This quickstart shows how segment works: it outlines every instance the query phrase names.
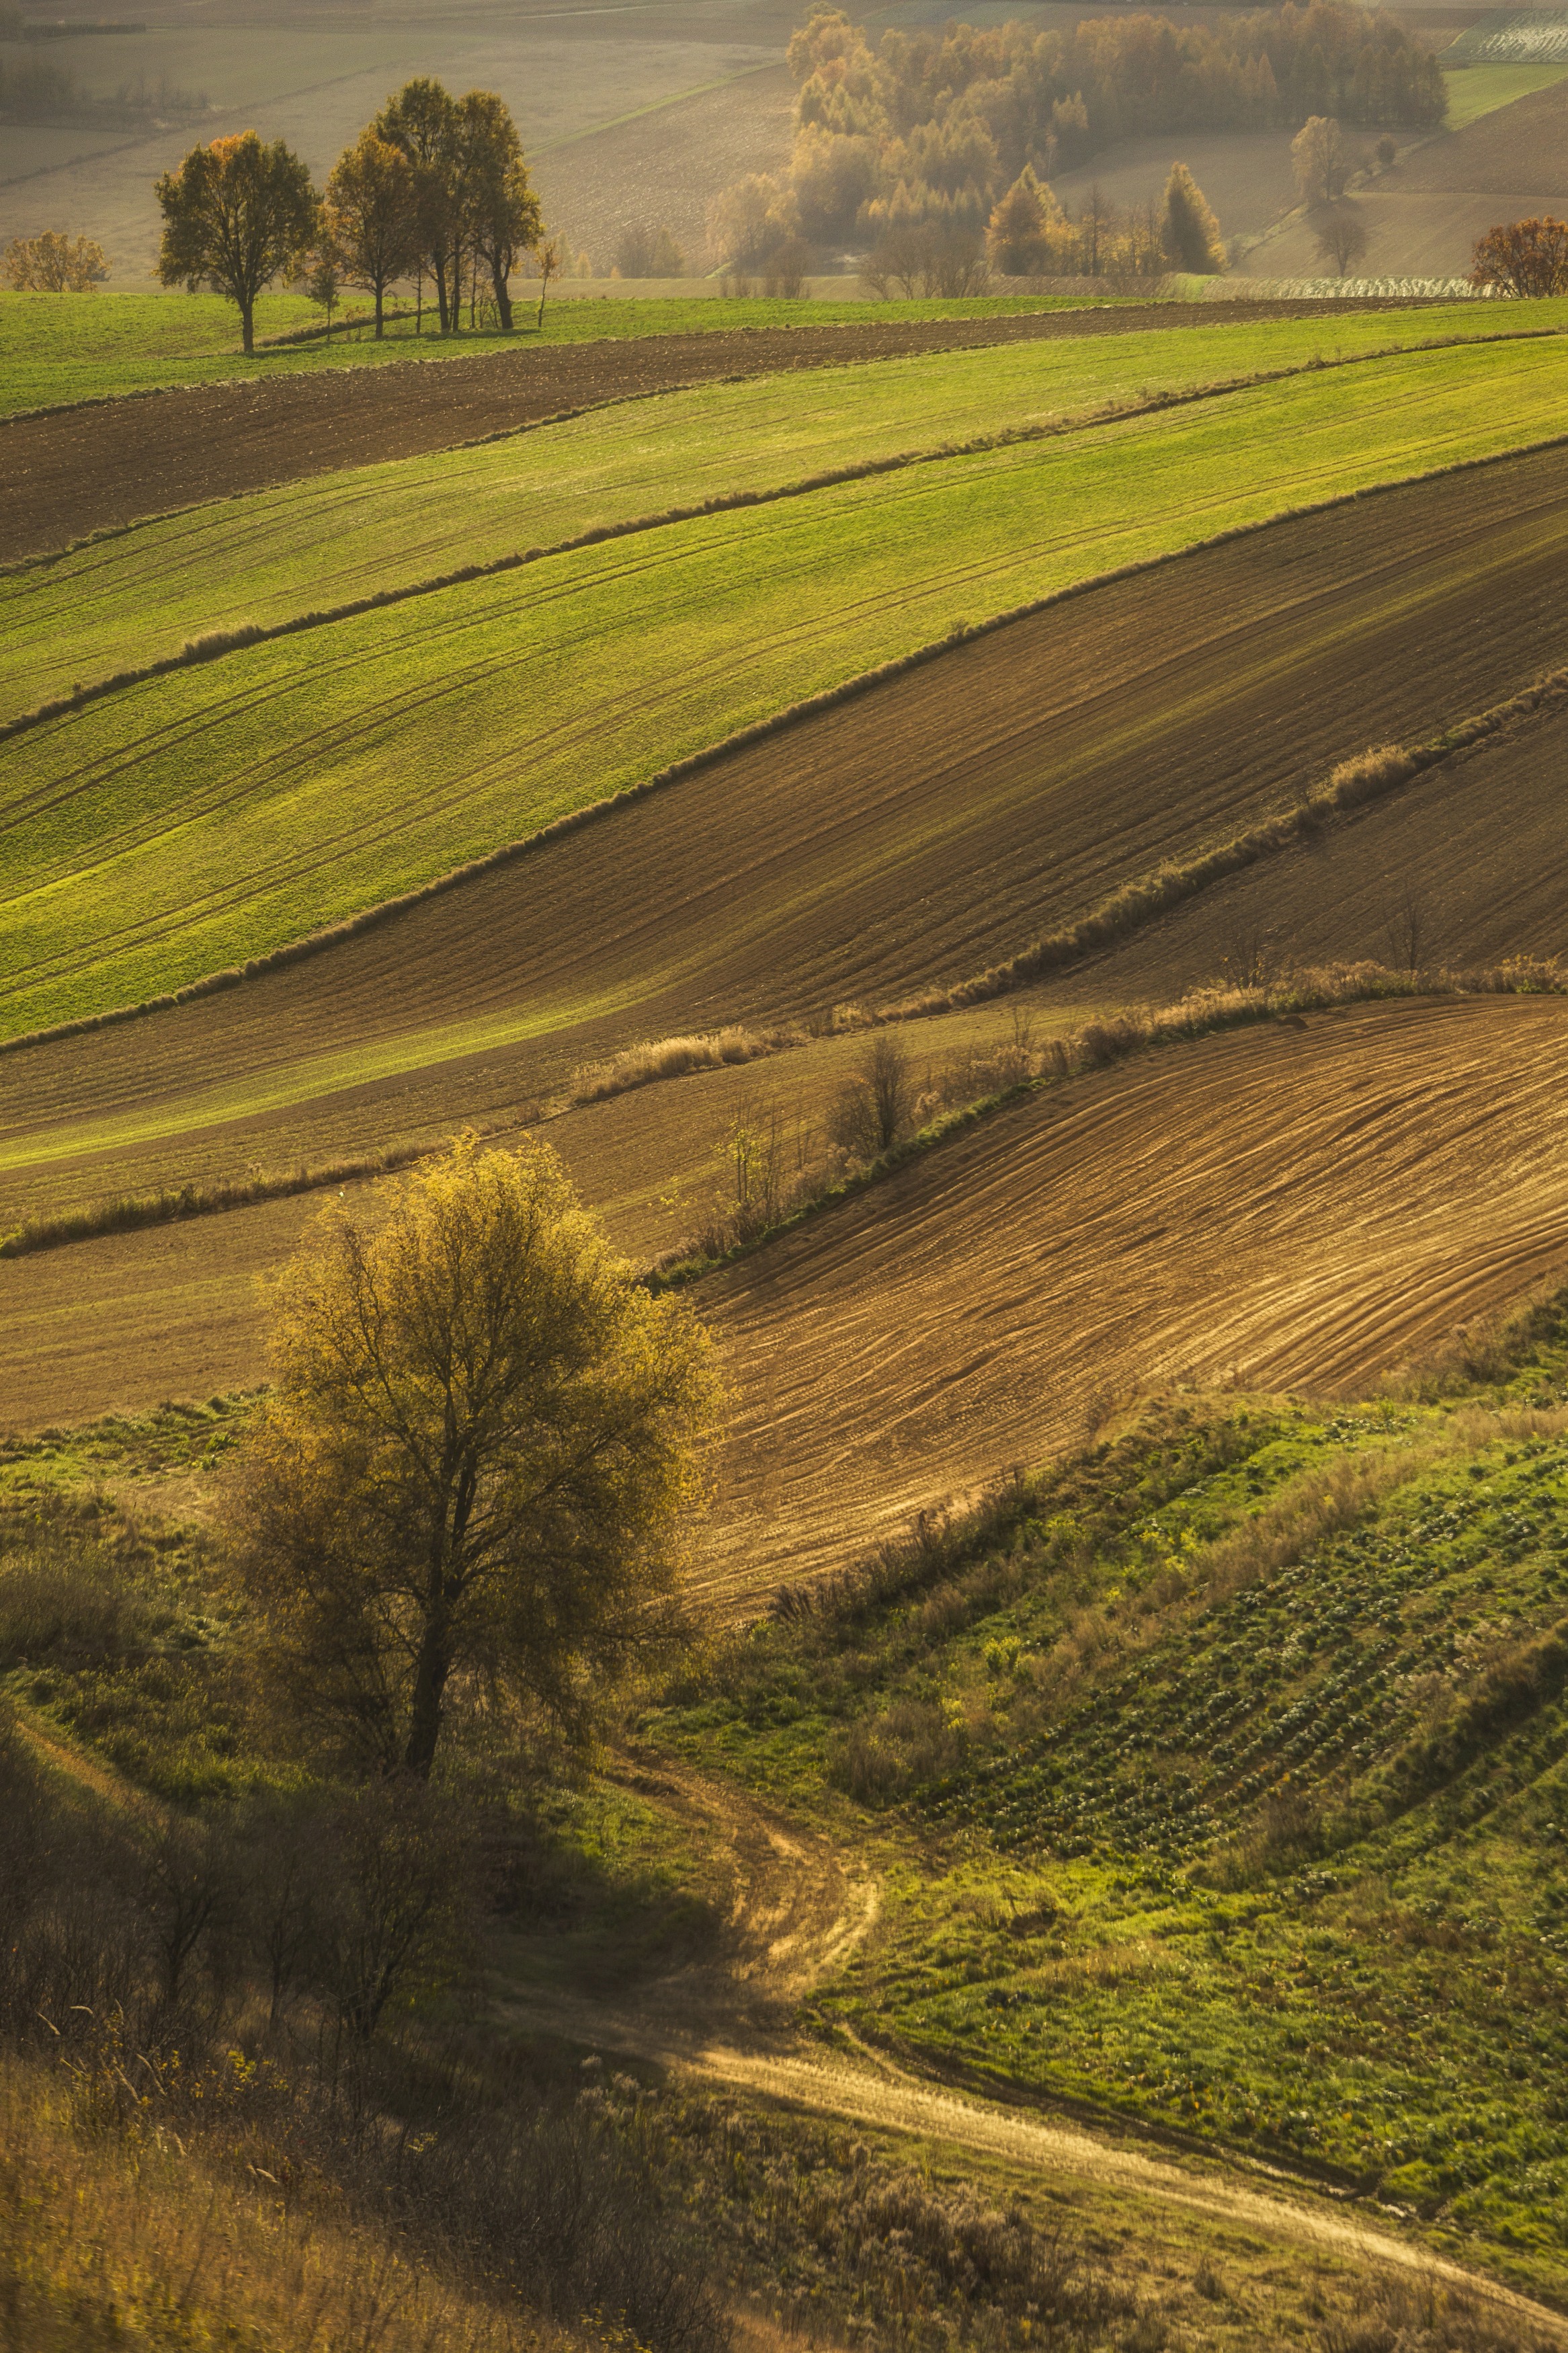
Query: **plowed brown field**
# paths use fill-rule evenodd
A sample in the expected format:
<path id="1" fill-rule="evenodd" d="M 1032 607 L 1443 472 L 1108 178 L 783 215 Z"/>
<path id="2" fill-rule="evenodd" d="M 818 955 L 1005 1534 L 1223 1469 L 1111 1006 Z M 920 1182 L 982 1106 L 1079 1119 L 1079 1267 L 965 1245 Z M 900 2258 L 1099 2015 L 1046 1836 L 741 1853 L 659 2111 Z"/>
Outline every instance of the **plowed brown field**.
<path id="1" fill-rule="evenodd" d="M 735 1417 L 720 1513 L 698 1583 L 722 1608 L 743 1613 L 779 1581 L 836 1567 L 910 1515 L 1079 1438 L 1091 1398 L 1181 1380 L 1350 1389 L 1568 1263 L 1568 1004 L 1559 998 L 1406 1001 L 1339 1010 L 1167 1049 L 1023 1103 L 798 1229 L 694 1294 L 723 1348 Z M 262 1372 L 254 1271 L 285 1253 L 318 1204 L 307 1198 L 0 1263 L 5 1310 L 5 1419 L 25 1427 L 253 1382 Z M 672 1084 L 606 1107 L 628 1119 L 679 1120 L 681 1088 Z M 572 1157 L 591 1199 L 596 1191 L 592 1145 L 581 1140 Z"/>
<path id="2" fill-rule="evenodd" d="M 1373 741 L 1417 741 L 1515 691 L 1564 658 L 1560 586 L 1568 553 L 1568 450 L 1514 459 L 1300 519 L 1065 603 L 906 675 L 325 954 L 226 994 L 121 1027 L 0 1058 L 0 1216 L 206 1174 L 328 1156 L 506 1113 L 589 1059 L 636 1039 L 732 1020 L 799 1019 L 847 997 L 882 998 L 973 972 L 1166 859 L 1232 833 Z M 1489 886 L 1503 902 L 1522 871 L 1503 861 Z"/>
<path id="3" fill-rule="evenodd" d="M 703 1286 L 700 1301 L 723 1344 L 736 1407 L 721 1519 L 702 1583 L 714 1600 L 742 1610 L 780 1579 L 829 1570 L 918 1511 L 1079 1437 L 1089 1396 L 1184 1379 L 1268 1389 L 1352 1388 L 1568 1263 L 1568 1005 L 1554 998 L 1420 1002 L 1335 1011 L 1159 1053 L 1022 1105 Z"/>
<path id="4" fill-rule="evenodd" d="M 1518 955 L 1568 960 L 1568 826 L 1564 820 L 1564 777 L 1568 771 L 1568 695 L 1563 695 L 1383 800 L 1258 866 L 1225 881 L 1074 970 L 1071 987 L 1083 996 L 1111 1001 L 1175 998 L 1220 972 L 1266 976 L 1286 965 L 1364 960 L 1468 967 L 1498 964 Z"/>
<path id="5" fill-rule="evenodd" d="M 1008 317 L 705 332 L 526 348 L 470 359 L 432 359 L 184 388 L 0 422 L 0 465 L 6 489 L 0 512 L 0 562 L 60 546 L 93 532 L 143 516 L 349 467 L 422 454 L 603 402 L 749 375 L 1040 339 L 1215 324 L 1205 305 L 1163 304 L 1046 312 Z M 1226 307 L 1224 319 L 1341 314 L 1345 304 L 1300 303 Z M 1373 301 L 1355 308 L 1410 307 Z"/>

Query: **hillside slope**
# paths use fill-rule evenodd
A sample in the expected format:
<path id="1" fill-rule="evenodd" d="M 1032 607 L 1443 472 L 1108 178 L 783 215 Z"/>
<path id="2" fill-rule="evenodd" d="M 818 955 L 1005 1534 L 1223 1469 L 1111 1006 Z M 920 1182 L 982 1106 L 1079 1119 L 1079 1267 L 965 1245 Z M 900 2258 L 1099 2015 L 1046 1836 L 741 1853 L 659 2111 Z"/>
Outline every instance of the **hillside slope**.
<path id="1" fill-rule="evenodd" d="M 847 998 L 878 1003 L 976 972 L 1142 874 L 1298 798 L 1338 762 L 1383 739 L 1416 743 L 1522 687 L 1563 656 L 1557 598 L 1568 524 L 1568 457 L 1552 451 L 1305 517 L 1059 605 L 719 761 L 667 790 L 296 965 L 133 1023 L 0 1057 L 0 1204 L 13 1216 L 162 1183 L 366 1150 L 504 1111 L 556 1085 L 579 1063 L 642 1039 L 730 1021 L 802 1021 Z M 1507 928 L 1524 871 L 1493 846 L 1499 946 L 1537 944 Z M 1382 952 L 1347 923 L 1331 952 Z M 1184 951 L 1146 988 L 1168 996 L 1169 969 L 1194 977 Z M 1218 934 L 1206 942 L 1205 979 L 1232 950 Z M 1311 897 L 1310 854 L 1294 864 Z M 1436 785 L 1408 788 L 1416 811 Z"/>

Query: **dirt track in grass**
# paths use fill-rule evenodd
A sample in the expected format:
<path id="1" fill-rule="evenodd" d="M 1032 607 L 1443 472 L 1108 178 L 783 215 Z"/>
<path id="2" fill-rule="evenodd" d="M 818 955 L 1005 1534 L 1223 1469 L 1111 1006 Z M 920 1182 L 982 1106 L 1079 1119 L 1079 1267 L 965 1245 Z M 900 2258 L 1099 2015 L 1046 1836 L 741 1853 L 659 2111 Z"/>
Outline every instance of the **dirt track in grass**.
<path id="1" fill-rule="evenodd" d="M 493 1123 L 565 1080 L 577 1064 L 637 1039 L 724 1023 L 800 1021 L 848 998 L 876 1003 L 973 973 L 1171 857 L 1226 836 L 1306 789 L 1338 761 L 1384 739 L 1415 743 L 1515 691 L 1564 658 L 1560 586 L 1568 557 L 1568 450 L 1514 459 L 1300 519 L 1065 603 L 900 678 L 350 942 L 240 988 L 142 1020 L 0 1058 L 0 1219 L 118 1192 L 364 1152 L 472 1118 Z M 1490 945 L 1530 945 L 1510 910 L 1531 905 L 1553 816 L 1529 777 L 1491 796 Z M 1377 953 L 1380 942 L 1348 932 L 1333 953 Z"/>
<path id="2" fill-rule="evenodd" d="M 632 2055 L 699 2080 L 952 2150 L 969 2150 L 1039 2177 L 1057 2193 L 1090 2191 L 1235 2225 L 1263 2237 L 1289 2262 L 1331 2255 L 1464 2284 L 1492 2313 L 1527 2315 L 1533 2327 L 1568 2343 L 1568 2324 L 1526 2299 L 1386 2233 L 1300 2182 L 1226 2163 L 1222 2157 L 1163 2155 L 1127 2128 L 1089 2131 L 1057 2112 L 984 2099 L 918 2076 L 886 2053 L 805 2043 L 792 2030 L 792 2013 L 803 1995 L 835 1974 L 877 1927 L 879 1890 L 865 1863 L 727 1783 L 710 1779 L 665 1757 L 645 1756 L 632 1788 L 678 1817 L 713 1860 L 725 1889 L 725 1925 L 718 1961 L 689 1966 L 607 2000 L 531 1989 L 501 1994 L 497 2006 L 505 2024 L 563 2036 L 596 2053 Z"/>
<path id="3" fill-rule="evenodd" d="M 1215 324 L 1211 307 L 1197 303 L 1115 307 L 993 318 L 705 332 L 527 347 L 479 357 L 431 359 L 183 388 L 0 422 L 0 466 L 6 490 L 0 510 L 0 562 L 15 560 L 137 518 L 332 470 L 430 452 L 591 406 L 742 375 L 1034 340 Z M 1346 304 L 1226 305 L 1224 320 L 1342 313 Z M 1373 301 L 1355 308 L 1408 308 L 1407 304 Z"/>

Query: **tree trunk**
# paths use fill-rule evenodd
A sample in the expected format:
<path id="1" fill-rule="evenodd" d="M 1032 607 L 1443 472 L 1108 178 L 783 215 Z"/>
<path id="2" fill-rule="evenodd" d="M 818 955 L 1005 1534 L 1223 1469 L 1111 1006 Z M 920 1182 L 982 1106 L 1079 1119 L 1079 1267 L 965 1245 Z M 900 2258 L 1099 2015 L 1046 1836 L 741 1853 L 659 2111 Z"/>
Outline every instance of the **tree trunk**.
<path id="1" fill-rule="evenodd" d="M 506 276 L 498 259 L 491 263 L 492 283 L 502 331 L 509 332 L 513 329 L 513 312 Z"/>
<path id="2" fill-rule="evenodd" d="M 242 346 L 244 354 L 249 356 L 254 354 L 254 331 L 253 302 L 242 301 L 240 304 L 242 326 Z"/>
<path id="3" fill-rule="evenodd" d="M 374 340 L 382 340 L 384 332 L 384 283 L 378 279 L 374 290 Z"/>
<path id="4" fill-rule="evenodd" d="M 438 1740 L 441 1722 L 442 1698 L 450 1666 L 446 1628 L 440 1621 L 426 1623 L 416 1668 L 404 1767 L 427 1781 Z"/>

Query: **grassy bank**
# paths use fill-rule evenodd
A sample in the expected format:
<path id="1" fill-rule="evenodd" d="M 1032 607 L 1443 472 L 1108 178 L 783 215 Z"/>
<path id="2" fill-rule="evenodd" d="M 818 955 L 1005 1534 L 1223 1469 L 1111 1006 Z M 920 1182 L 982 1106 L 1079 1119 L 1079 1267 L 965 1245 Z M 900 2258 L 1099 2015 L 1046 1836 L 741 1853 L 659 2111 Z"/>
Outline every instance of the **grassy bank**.
<path id="1" fill-rule="evenodd" d="M 935 454 L 1000 434 L 1030 432 L 1247 377 L 1500 332 L 1497 318 L 1471 304 L 1440 311 L 1234 325 L 922 356 L 663 394 L 448 454 L 350 470 L 129 527 L 79 551 L 0 575 L 0 624 L 11 650 L 0 719 L 37 706 L 74 688 L 177 653 L 184 641 L 405 589 L 455 571 L 728 497 L 765 494 L 901 455 Z M 1537 305 L 1504 323 L 1522 335 L 1568 317 L 1568 305 Z"/>
<path id="2" fill-rule="evenodd" d="M 1120 565 L 1156 559 L 1295 507 L 1514 448 L 1560 428 L 1560 356 L 1548 342 L 1416 353 L 1321 374 L 1078 437 L 937 462 L 758 510 L 724 513 L 572 554 L 174 673 L 35 729 L 10 747 L 5 816 L 14 875 L 3 1021 L 11 1033 L 151 997 L 395 894 L 871 668 Z"/>
<path id="3" fill-rule="evenodd" d="M 249 384 L 278 375 L 489 355 L 556 343 L 681 332 L 734 332 L 751 325 L 831 324 L 873 320 L 1014 315 L 1082 305 L 1060 297 L 998 298 L 900 303 L 714 300 L 707 298 L 553 302 L 548 305 L 542 333 L 524 287 L 517 301 L 517 327 L 512 334 L 467 331 L 442 340 L 428 307 L 423 334 L 401 320 L 379 345 L 370 339 L 259 350 L 248 360 L 239 352 L 238 311 L 220 297 L 100 292 L 85 297 L 0 293 L 0 335 L 8 359 L 0 396 L 0 415 L 165 387 L 229 381 Z M 258 339 L 321 326 L 323 314 L 303 295 L 262 295 L 256 309 Z"/>
<path id="4" fill-rule="evenodd" d="M 1568 1935 L 1560 1866 L 1568 1729 L 1568 1300 L 1559 1296 L 1506 1345 L 1479 1332 L 1374 1404 L 1332 1409 L 1293 1399 L 1170 1399 L 1061 1470 L 1005 1487 L 973 1524 L 928 1529 L 827 1588 L 783 1595 L 773 1619 L 734 1645 L 704 1694 L 661 1715 L 648 1731 L 873 1847 L 889 1899 L 885 1937 L 818 1998 L 814 2017 L 933 2071 L 1259 2156 L 1371 2196 L 1441 2249 L 1559 2298 L 1568 2293 L 1568 2121 L 1560 2100 Z"/>

